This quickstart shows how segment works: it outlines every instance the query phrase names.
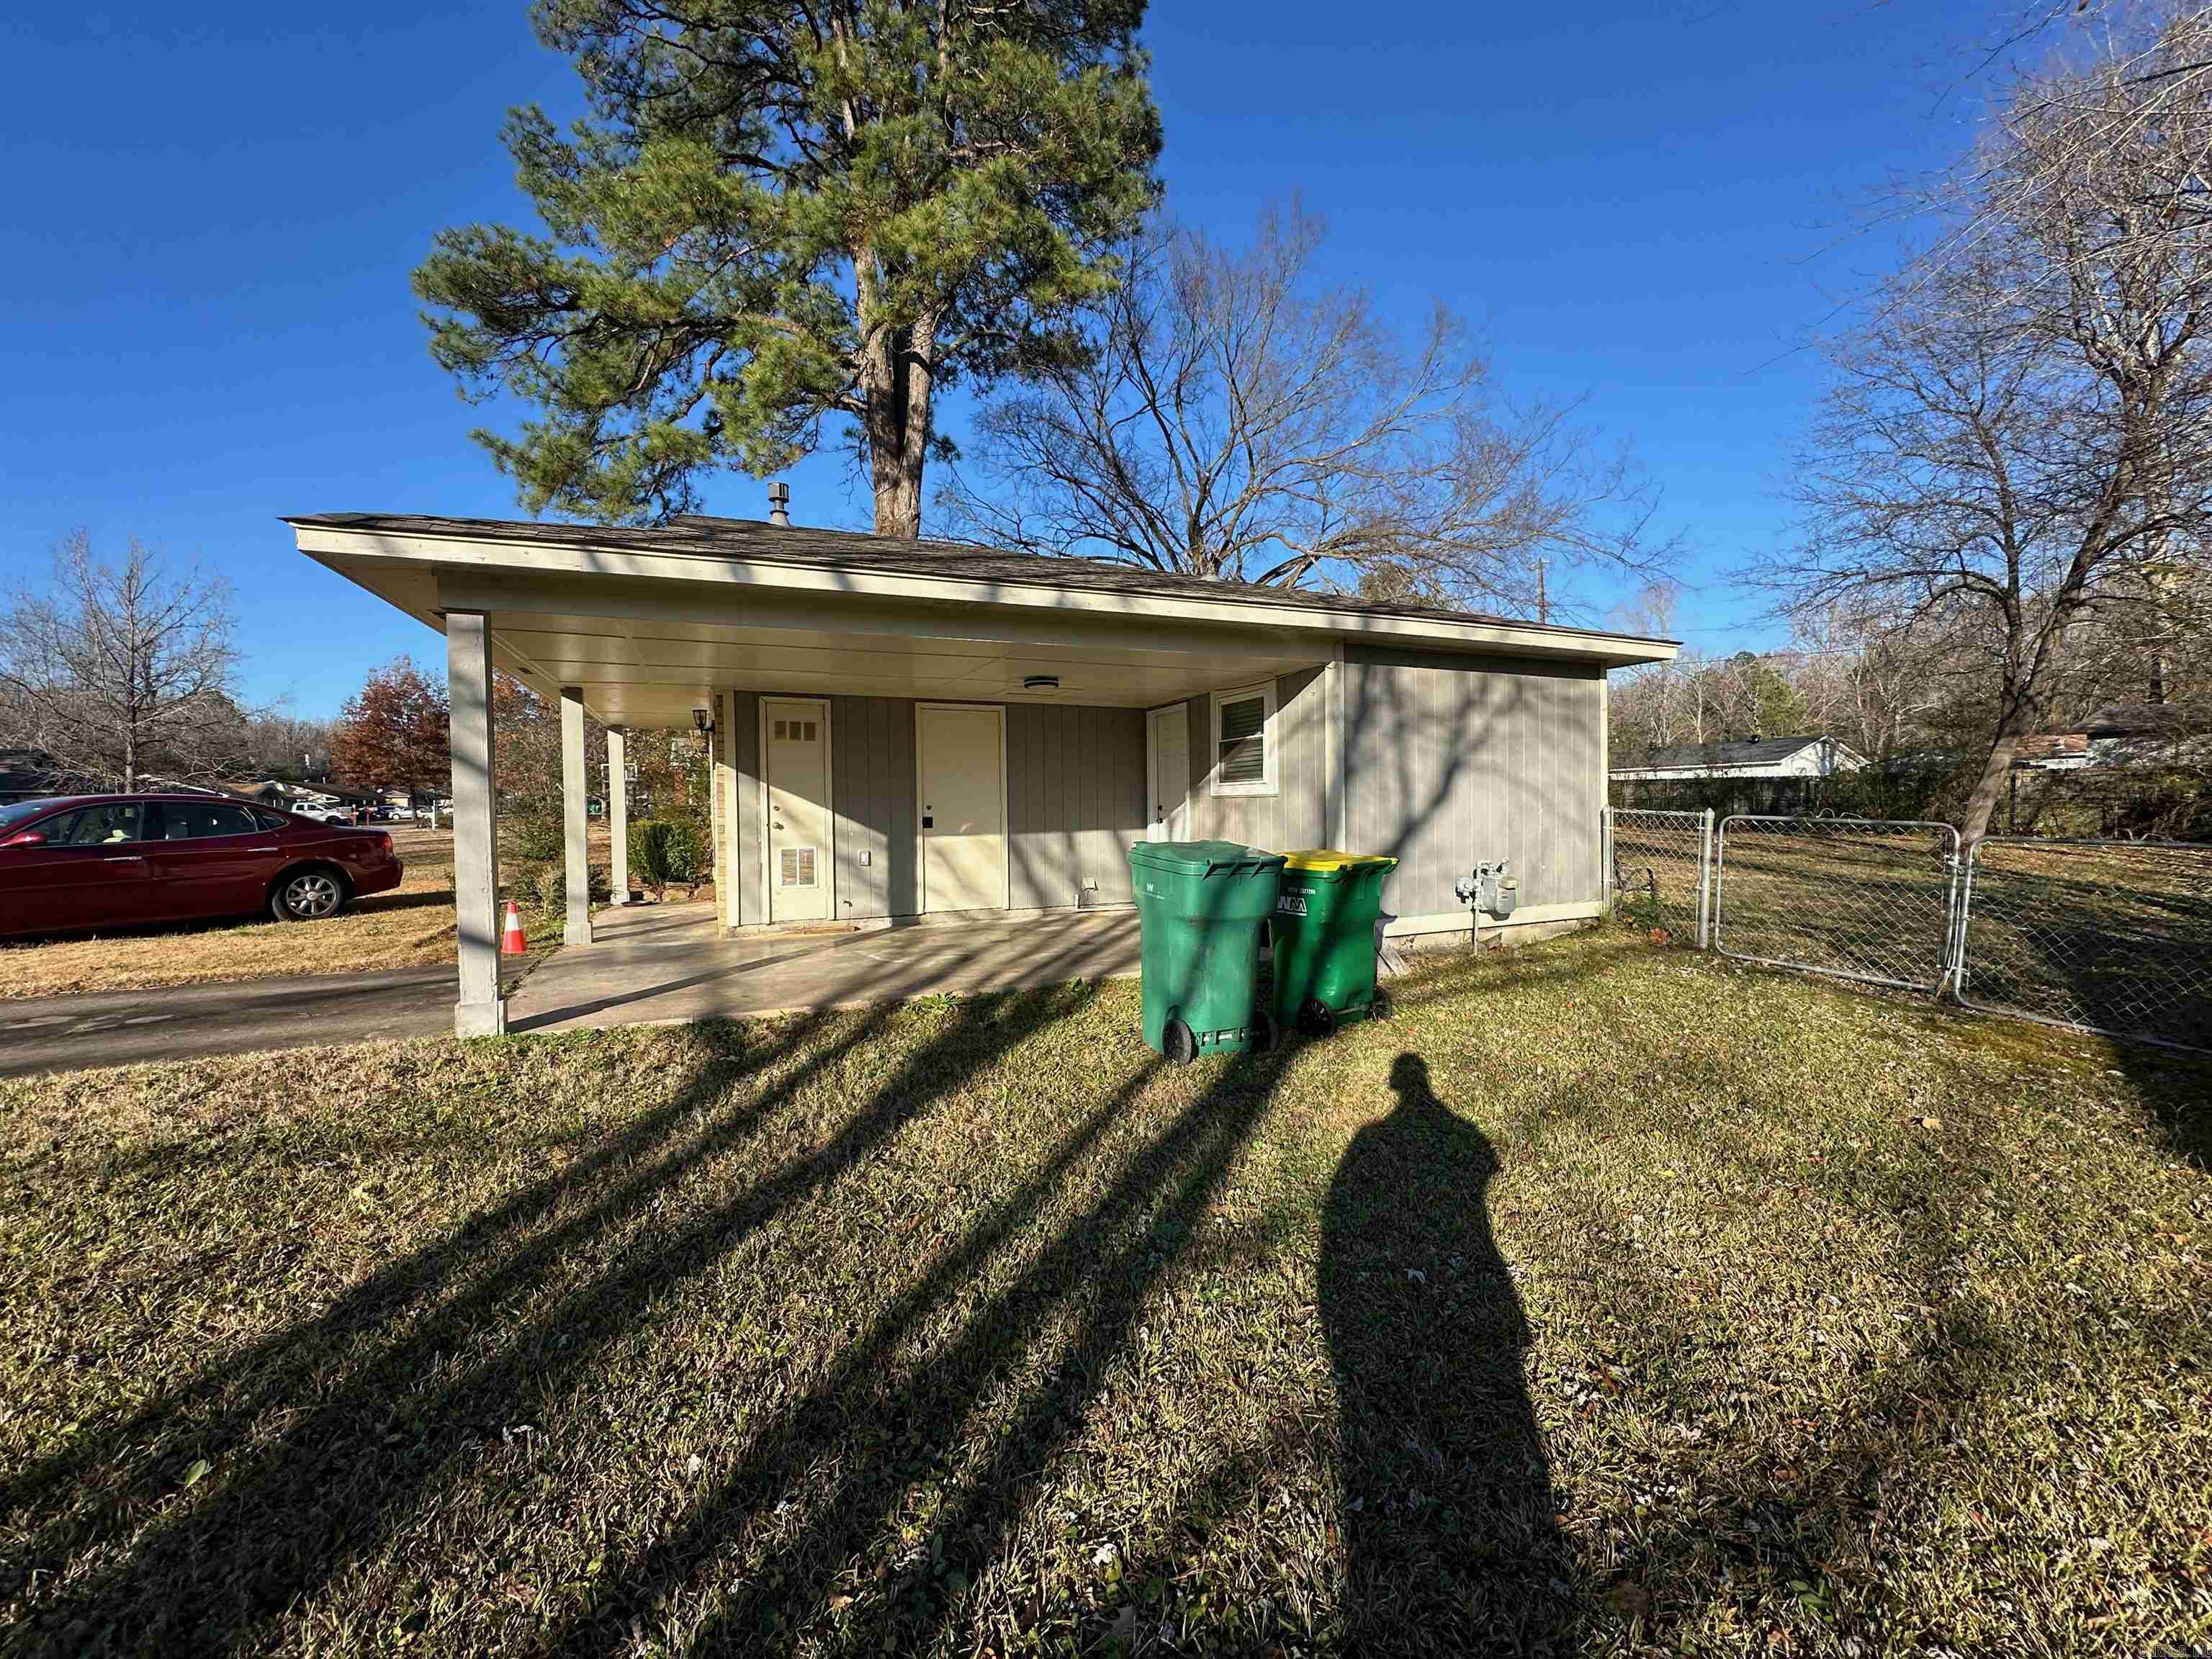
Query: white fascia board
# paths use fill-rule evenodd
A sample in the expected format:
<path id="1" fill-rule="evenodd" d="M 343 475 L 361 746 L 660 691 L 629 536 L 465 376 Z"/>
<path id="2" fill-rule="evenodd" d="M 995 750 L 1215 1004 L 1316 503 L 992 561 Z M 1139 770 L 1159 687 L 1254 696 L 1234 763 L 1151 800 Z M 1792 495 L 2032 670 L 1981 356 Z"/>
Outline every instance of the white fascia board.
<path id="1" fill-rule="evenodd" d="M 586 548 L 486 538 L 396 534 L 312 524 L 294 526 L 298 548 L 310 556 L 376 560 L 442 568 L 683 581 L 1091 613 L 1383 639 L 1455 648 L 1595 660 L 1618 665 L 1672 660 L 1680 647 L 1671 643 L 1606 635 L 1568 635 L 1506 623 L 1456 623 L 1237 600 L 1230 597 L 1197 600 L 1028 583 L 975 581 L 901 572 L 842 569 L 814 564 L 721 558 L 702 554 Z"/>

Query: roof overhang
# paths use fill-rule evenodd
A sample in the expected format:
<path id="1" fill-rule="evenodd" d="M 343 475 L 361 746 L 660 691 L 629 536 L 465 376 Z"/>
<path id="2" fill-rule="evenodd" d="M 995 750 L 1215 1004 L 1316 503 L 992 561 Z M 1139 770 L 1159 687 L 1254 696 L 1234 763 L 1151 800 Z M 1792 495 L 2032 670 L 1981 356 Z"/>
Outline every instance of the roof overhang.
<path id="1" fill-rule="evenodd" d="M 562 684 L 582 685 L 592 713 L 610 724 L 688 726 L 690 712 L 714 688 L 1144 706 L 1324 662 L 1348 641 L 1439 653 L 1543 658 L 1608 667 L 1671 659 L 1675 644 L 1626 635 L 1241 599 L 1234 586 L 1205 596 L 1133 593 L 995 577 L 986 580 L 641 547 L 580 530 L 557 544 L 474 525 L 467 534 L 404 531 L 289 518 L 301 551 L 439 631 L 448 611 L 483 611 L 491 620 L 495 659 L 545 693 Z M 1032 691 L 1022 684 L 1033 675 L 1059 675 L 1058 689 Z"/>

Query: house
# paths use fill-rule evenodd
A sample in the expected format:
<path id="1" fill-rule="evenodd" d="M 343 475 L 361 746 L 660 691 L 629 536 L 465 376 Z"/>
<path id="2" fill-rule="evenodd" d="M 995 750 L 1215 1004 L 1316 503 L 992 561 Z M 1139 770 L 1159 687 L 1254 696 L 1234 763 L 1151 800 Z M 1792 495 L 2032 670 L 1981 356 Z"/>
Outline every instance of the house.
<path id="1" fill-rule="evenodd" d="M 979 912 L 1036 915 L 1130 905 L 1127 844 L 1146 836 L 1228 839 L 1281 849 L 1334 844 L 1398 857 L 1384 899 L 1396 935 L 1468 930 L 1453 883 L 1480 861 L 1509 858 L 1522 883 L 1516 926 L 1589 919 L 1601 908 L 1607 669 L 1673 658 L 1674 643 L 1309 592 L 1230 585 L 1095 561 L 1056 559 L 743 520 L 690 516 L 645 529 L 362 514 L 289 518 L 300 550 L 446 635 L 452 712 L 462 1032 L 504 1029 L 496 974 L 490 673 L 495 664 L 560 702 L 573 949 L 591 940 L 583 904 L 586 711 L 610 730 L 609 777 L 624 781 L 630 729 L 696 729 L 709 738 L 717 921 L 725 928 L 878 925 Z M 624 890 L 625 788 L 611 790 L 617 891 Z"/>
<path id="2" fill-rule="evenodd" d="M 1781 813 L 1805 810 L 1817 797 L 1820 783 L 1839 774 L 1856 771 L 1869 764 L 1865 757 L 1832 737 L 1817 734 L 1769 738 L 1756 734 L 1747 739 L 1667 747 L 1655 750 L 1639 765 L 1614 768 L 1610 775 L 1621 805 L 1727 805 L 1729 811 Z"/>
<path id="3" fill-rule="evenodd" d="M 2111 704 L 2095 710 L 2076 726 L 2024 739 L 2016 745 L 2013 764 L 2016 769 L 2046 772 L 2068 772 L 2110 768 L 2203 765 L 2212 762 L 2212 729 L 2183 708 L 2171 703 L 2142 702 Z"/>
<path id="4" fill-rule="evenodd" d="M 0 749 L 0 805 L 23 799 L 89 792 L 98 788 L 97 781 L 63 769 L 45 751 L 33 749 Z"/>

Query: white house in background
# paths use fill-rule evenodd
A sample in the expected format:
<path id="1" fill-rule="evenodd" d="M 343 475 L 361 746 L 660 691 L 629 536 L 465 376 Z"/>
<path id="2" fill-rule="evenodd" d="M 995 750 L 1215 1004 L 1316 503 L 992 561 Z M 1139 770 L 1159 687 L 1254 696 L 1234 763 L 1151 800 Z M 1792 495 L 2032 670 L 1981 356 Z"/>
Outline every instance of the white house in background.
<path id="1" fill-rule="evenodd" d="M 1609 775 L 1614 782 L 1688 783 L 1729 780 L 1824 780 L 1841 773 L 1856 771 L 1868 764 L 1866 757 L 1824 733 L 1772 738 L 1754 736 L 1749 739 L 1670 747 L 1655 750 L 1643 765 L 1613 769 Z"/>

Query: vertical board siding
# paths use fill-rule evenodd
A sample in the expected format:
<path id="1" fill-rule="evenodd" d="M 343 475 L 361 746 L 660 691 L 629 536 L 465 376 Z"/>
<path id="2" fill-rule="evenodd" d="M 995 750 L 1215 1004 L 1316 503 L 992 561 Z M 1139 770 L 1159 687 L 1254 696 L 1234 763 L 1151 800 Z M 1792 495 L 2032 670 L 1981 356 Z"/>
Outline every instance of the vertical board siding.
<path id="1" fill-rule="evenodd" d="M 1457 910 L 1453 883 L 1479 861 L 1509 858 L 1520 878 L 1523 905 L 1594 902 L 1600 897 L 1599 742 L 1602 708 L 1602 670 L 1500 658 L 1427 657 L 1363 647 L 1346 651 L 1344 721 L 1350 838 L 1354 850 L 1391 854 L 1401 860 L 1385 891 L 1385 908 L 1394 915 L 1420 915 Z"/>
<path id="2" fill-rule="evenodd" d="M 1191 833 L 1195 839 L 1223 839 L 1281 852 L 1326 845 L 1326 677 L 1321 665 L 1276 678 L 1276 715 L 1272 735 L 1277 745 L 1277 793 L 1271 796 L 1214 795 L 1210 784 L 1216 760 L 1212 694 L 1193 697 L 1185 703 L 1189 734 Z"/>
<path id="3" fill-rule="evenodd" d="M 1145 714 L 1139 709 L 1011 704 L 1006 706 L 1008 853 L 1013 908 L 1030 908 L 1131 902 L 1127 847 L 1144 836 Z M 829 698 L 836 915 L 846 921 L 918 915 L 916 706 L 912 699 L 835 696 Z M 728 909 L 730 926 L 763 922 L 761 811 L 765 796 L 758 734 L 759 696 L 775 693 L 729 693 L 729 747 L 734 771 L 738 890 Z"/>

